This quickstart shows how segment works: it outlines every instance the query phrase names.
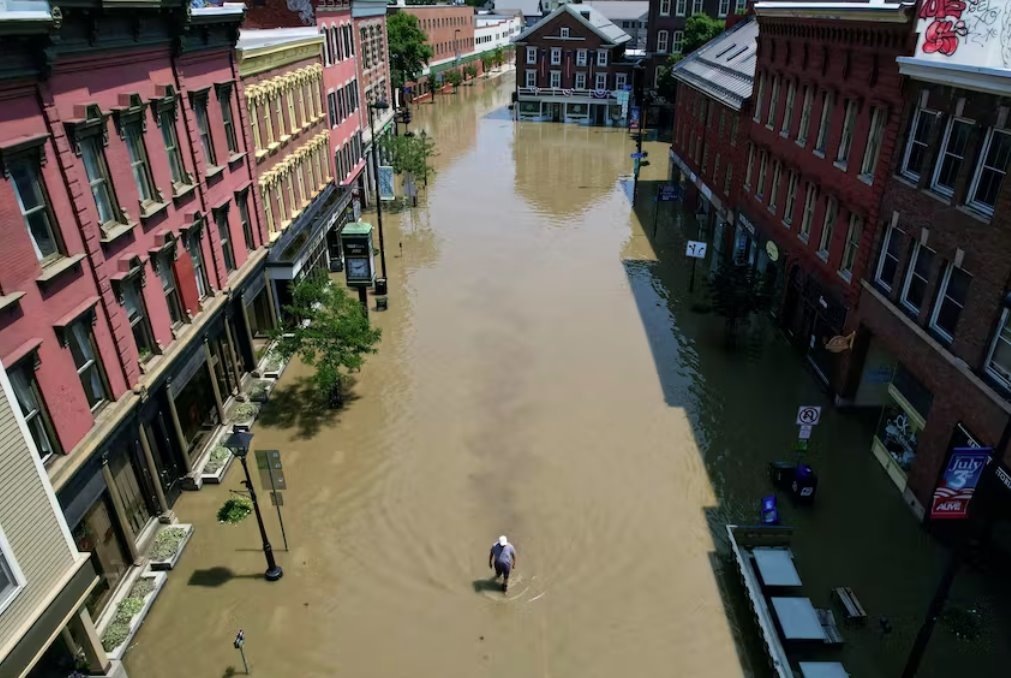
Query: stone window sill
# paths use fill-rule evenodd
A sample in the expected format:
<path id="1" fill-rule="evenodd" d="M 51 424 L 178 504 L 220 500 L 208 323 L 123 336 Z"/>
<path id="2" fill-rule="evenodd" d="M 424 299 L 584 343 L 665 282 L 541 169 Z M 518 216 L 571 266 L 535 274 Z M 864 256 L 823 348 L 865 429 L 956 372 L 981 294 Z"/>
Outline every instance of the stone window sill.
<path id="1" fill-rule="evenodd" d="M 775 214 L 776 212 L 776 205 L 770 204 L 769 204 L 767 208 L 770 213 Z"/>
<path id="2" fill-rule="evenodd" d="M 838 273 L 839 277 L 848 283 L 852 282 L 852 272 L 848 271 L 840 270 Z"/>
<path id="3" fill-rule="evenodd" d="M 816 256 L 824 262 L 827 262 L 828 258 L 828 251 L 824 250 L 818 250 L 820 251 L 816 252 Z"/>
<path id="4" fill-rule="evenodd" d="M 816 150 L 813 150 L 813 155 L 821 159 L 822 159 L 826 158 L 823 150 L 814 149 Z"/>
<path id="5" fill-rule="evenodd" d="M 167 210 L 169 203 L 165 201 L 160 202 L 150 201 L 141 205 L 139 217 L 141 221 L 145 221 L 166 210 Z"/>
<path id="6" fill-rule="evenodd" d="M 858 175 L 858 179 L 862 182 L 868 185 L 873 185 L 873 175 L 863 174 Z"/>
<path id="7" fill-rule="evenodd" d="M 19 303 L 20 299 L 26 294 L 23 292 L 14 292 L 4 295 L 0 295 L 0 313 L 8 309 L 8 308 L 12 308 Z"/>
<path id="8" fill-rule="evenodd" d="M 265 149 L 261 149 L 256 151 L 255 158 L 257 162 L 261 161 L 268 156 L 269 151 Z"/>
<path id="9" fill-rule="evenodd" d="M 246 156 L 246 152 L 237 152 L 230 155 L 227 161 L 229 166 L 233 165 L 240 161 Z"/>
<path id="10" fill-rule="evenodd" d="M 848 169 L 848 162 L 840 160 L 833 161 L 833 166 L 838 169 L 844 173 L 846 173 Z"/>
<path id="11" fill-rule="evenodd" d="M 85 254 L 77 254 L 69 257 L 63 257 L 54 261 L 43 267 L 42 274 L 35 280 L 39 283 L 45 284 L 50 282 L 65 272 L 77 266 L 85 258 Z"/>
<path id="12" fill-rule="evenodd" d="M 988 215 L 978 209 L 974 208 L 970 205 L 958 205 L 956 210 L 984 224 L 988 224 L 991 223 L 992 215 Z"/>
<path id="13" fill-rule="evenodd" d="M 224 171 L 225 167 L 224 164 L 220 166 L 210 166 L 208 167 L 205 175 L 207 179 L 211 179 L 216 177 Z"/>
<path id="14" fill-rule="evenodd" d="M 173 190 L 172 197 L 174 201 L 177 201 L 191 193 L 196 189 L 196 183 L 189 183 L 187 184 L 178 184 L 173 186 Z"/>
<path id="15" fill-rule="evenodd" d="M 802 241 L 803 243 L 807 244 L 809 241 L 809 234 L 802 233 L 798 233 L 798 239 Z"/>
<path id="16" fill-rule="evenodd" d="M 102 227 L 102 235 L 100 242 L 104 244 L 109 244 L 122 237 L 130 233 L 136 227 L 137 223 L 128 222 L 126 223 L 113 223 Z"/>
<path id="17" fill-rule="evenodd" d="M 280 136 L 280 145 L 283 146 L 287 145 L 290 140 L 291 140 L 292 136 L 292 135 L 287 134 Z"/>
<path id="18" fill-rule="evenodd" d="M 270 242 L 274 242 L 280 237 L 281 233 L 280 231 L 275 231 L 271 233 L 270 232 L 269 239 Z M 284 226 L 282 223 L 282 228 L 283 230 Z"/>
<path id="19" fill-rule="evenodd" d="M 280 147 L 281 144 L 277 142 L 273 142 L 268 145 L 268 153 L 272 154 L 273 153 L 277 151 Z"/>

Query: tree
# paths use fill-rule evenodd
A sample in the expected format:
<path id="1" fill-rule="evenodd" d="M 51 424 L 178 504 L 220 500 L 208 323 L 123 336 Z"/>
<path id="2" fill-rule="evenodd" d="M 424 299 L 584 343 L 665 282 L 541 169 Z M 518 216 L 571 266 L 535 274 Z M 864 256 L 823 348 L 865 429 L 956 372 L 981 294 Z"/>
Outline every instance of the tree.
<path id="1" fill-rule="evenodd" d="M 420 135 L 387 137 L 382 140 L 383 151 L 395 173 L 399 174 L 404 173 L 408 174 L 415 178 L 422 178 L 435 173 L 434 169 L 429 163 L 430 158 L 435 155 L 435 142 L 425 134 Z"/>
<path id="2" fill-rule="evenodd" d="M 457 88 L 461 85 L 463 81 L 463 77 L 459 70 L 453 69 L 455 70 L 448 71 L 445 75 L 445 80 L 455 88 Z"/>
<path id="3" fill-rule="evenodd" d="M 694 14 L 687 19 L 685 25 L 682 54 L 686 55 L 694 51 L 724 31 L 724 22 L 704 14 Z"/>
<path id="4" fill-rule="evenodd" d="M 673 68 L 683 57 L 679 54 L 671 54 L 665 63 L 657 67 L 658 75 L 657 93 L 667 101 L 672 103 L 675 99 L 676 87 L 676 81 L 673 75 Z"/>
<path id="5" fill-rule="evenodd" d="M 490 71 L 492 66 L 494 62 L 494 57 L 490 54 L 486 53 L 481 55 L 480 59 L 482 64 L 483 70 L 486 72 Z"/>
<path id="6" fill-rule="evenodd" d="M 733 344 L 735 339 L 738 326 L 752 314 L 768 308 L 772 299 L 765 281 L 760 278 L 752 266 L 746 264 L 740 265 L 731 260 L 725 260 L 720 263 L 716 272 L 710 281 L 710 292 L 713 310 L 725 318 L 728 343 Z"/>
<path id="7" fill-rule="evenodd" d="M 398 12 L 388 17 L 387 28 L 391 74 L 394 87 L 401 88 L 409 81 L 416 81 L 434 53 L 432 49 L 426 42 L 426 35 L 421 29 L 417 18 L 405 12 Z"/>
<path id="8" fill-rule="evenodd" d="M 477 68 L 473 64 L 469 64 L 464 67 L 464 73 L 467 79 L 471 79 L 477 76 Z"/>
<path id="9" fill-rule="evenodd" d="M 319 393 L 326 396 L 331 407 L 339 406 L 342 402 L 344 374 L 358 370 L 364 364 L 365 355 L 376 352 L 375 345 L 381 338 L 381 330 L 371 327 L 367 316 L 358 301 L 331 280 L 327 272 L 318 270 L 294 285 L 292 303 L 284 307 L 286 321 L 272 332 L 272 337 L 276 342 L 276 350 L 285 360 L 297 354 L 304 363 L 315 368 L 313 381 Z"/>
<path id="10" fill-rule="evenodd" d="M 502 46 L 498 46 L 500 47 L 496 47 L 492 54 L 493 61 L 496 67 L 500 67 L 504 64 L 505 52 Z"/>

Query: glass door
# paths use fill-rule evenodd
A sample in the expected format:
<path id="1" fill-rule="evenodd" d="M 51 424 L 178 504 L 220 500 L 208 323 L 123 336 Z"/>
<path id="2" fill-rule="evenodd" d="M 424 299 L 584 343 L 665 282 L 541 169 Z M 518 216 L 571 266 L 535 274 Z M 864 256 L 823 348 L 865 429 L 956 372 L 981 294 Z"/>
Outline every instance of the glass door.
<path id="1" fill-rule="evenodd" d="M 152 421 L 145 423 L 144 428 L 157 468 L 156 472 L 164 493 L 167 505 L 171 508 L 181 493 L 181 480 L 185 475 L 185 470 L 173 441 L 171 430 L 167 424 L 164 412 L 159 411 Z"/>

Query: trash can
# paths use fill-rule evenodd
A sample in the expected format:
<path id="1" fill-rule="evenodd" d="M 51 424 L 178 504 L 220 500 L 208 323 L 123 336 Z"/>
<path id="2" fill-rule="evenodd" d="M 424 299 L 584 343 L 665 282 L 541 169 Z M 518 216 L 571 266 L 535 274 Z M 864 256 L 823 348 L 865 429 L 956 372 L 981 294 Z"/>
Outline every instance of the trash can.
<path id="1" fill-rule="evenodd" d="M 374 286 L 374 294 L 377 296 L 383 296 L 387 295 L 387 278 L 376 278 Z"/>

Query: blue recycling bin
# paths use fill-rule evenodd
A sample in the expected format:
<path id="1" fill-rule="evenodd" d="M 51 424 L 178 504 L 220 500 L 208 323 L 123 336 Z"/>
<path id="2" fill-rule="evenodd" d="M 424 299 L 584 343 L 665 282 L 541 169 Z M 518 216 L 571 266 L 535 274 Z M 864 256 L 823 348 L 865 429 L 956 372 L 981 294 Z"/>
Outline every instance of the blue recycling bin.
<path id="1" fill-rule="evenodd" d="M 761 523 L 765 525 L 778 525 L 780 521 L 777 504 L 777 498 L 773 495 L 762 497 L 761 504 Z"/>

